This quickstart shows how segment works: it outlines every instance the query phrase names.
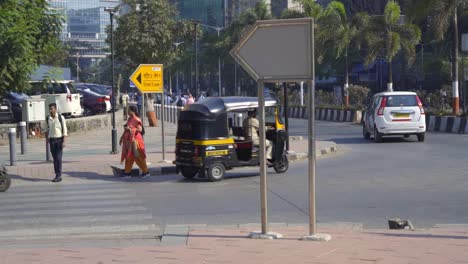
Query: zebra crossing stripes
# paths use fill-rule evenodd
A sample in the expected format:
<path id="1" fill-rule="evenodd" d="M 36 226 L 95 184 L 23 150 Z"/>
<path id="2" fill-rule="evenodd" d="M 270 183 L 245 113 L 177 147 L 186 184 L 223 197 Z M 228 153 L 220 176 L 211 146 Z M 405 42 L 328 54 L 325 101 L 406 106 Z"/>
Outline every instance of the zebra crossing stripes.
<path id="1" fill-rule="evenodd" d="M 2 194 L 2 202 L 0 208 L 0 243 L 21 242 L 37 239 L 72 238 L 101 238 L 112 237 L 153 238 L 161 234 L 161 228 L 154 222 L 152 213 L 145 207 L 135 192 L 130 189 L 122 188 L 122 185 L 111 183 L 107 184 L 102 183 L 97 186 L 91 184 L 62 186 L 52 185 L 22 186 L 11 189 L 7 192 Z"/>

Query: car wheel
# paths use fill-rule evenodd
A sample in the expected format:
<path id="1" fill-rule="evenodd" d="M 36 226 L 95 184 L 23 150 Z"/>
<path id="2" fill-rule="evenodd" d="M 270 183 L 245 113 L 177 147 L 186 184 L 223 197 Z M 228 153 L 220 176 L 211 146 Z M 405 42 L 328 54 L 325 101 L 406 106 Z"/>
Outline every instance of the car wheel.
<path id="1" fill-rule="evenodd" d="M 276 172 L 279 173 L 283 173 L 287 171 L 289 166 L 289 163 L 286 155 L 284 154 L 283 154 L 280 161 L 276 162 L 275 162 L 273 167 Z"/>
<path id="2" fill-rule="evenodd" d="M 382 134 L 378 132 L 377 128 L 375 126 L 374 129 L 374 142 L 379 143 L 383 142 L 382 141 Z"/>
<path id="3" fill-rule="evenodd" d="M 197 172 L 197 169 L 190 167 L 183 167 L 182 166 L 181 171 L 182 174 L 185 178 L 190 179 L 196 176 Z"/>
<path id="4" fill-rule="evenodd" d="M 419 133 L 418 135 L 417 133 L 417 138 L 419 142 L 424 142 L 425 138 L 425 133 Z"/>
<path id="5" fill-rule="evenodd" d="M 222 180 L 224 177 L 225 172 L 225 168 L 223 164 L 221 163 L 215 163 L 211 164 L 207 171 L 207 175 L 209 180 L 213 182 Z"/>
<path id="6" fill-rule="evenodd" d="M 366 124 L 364 122 L 363 125 L 363 135 L 364 139 L 370 139 L 370 134 L 367 130 L 366 128 Z"/>

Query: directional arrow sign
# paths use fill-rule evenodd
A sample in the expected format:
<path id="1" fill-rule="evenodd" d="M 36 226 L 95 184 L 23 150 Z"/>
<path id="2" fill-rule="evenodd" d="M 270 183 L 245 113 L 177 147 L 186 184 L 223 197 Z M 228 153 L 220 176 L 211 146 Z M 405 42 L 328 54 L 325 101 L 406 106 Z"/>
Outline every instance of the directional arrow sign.
<path id="1" fill-rule="evenodd" d="M 130 79 L 135 85 L 142 93 L 163 93 L 164 88 L 163 87 L 163 64 L 140 64 L 139 66 L 131 76 Z"/>
<path id="2" fill-rule="evenodd" d="M 295 19 L 275 20 L 257 21 L 249 30 L 235 47 L 230 52 L 237 62 L 257 81 L 261 79 L 267 82 L 296 81 L 310 80 L 312 77 L 312 36 L 313 18 L 306 18 L 304 19 Z"/>

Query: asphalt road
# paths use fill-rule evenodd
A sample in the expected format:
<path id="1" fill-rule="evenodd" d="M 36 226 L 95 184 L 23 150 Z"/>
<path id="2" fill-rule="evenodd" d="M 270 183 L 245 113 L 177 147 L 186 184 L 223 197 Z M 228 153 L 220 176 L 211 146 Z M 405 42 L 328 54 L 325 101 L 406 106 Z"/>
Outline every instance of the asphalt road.
<path id="1" fill-rule="evenodd" d="M 412 220 L 416 227 L 428 227 L 438 223 L 468 223 L 468 178 L 466 158 L 468 146 L 468 135 L 443 134 L 428 133 L 425 143 L 417 142 L 415 136 L 408 139 L 398 138 L 389 138 L 380 144 L 362 139 L 360 126 L 347 123 L 317 122 L 318 139 L 335 141 L 340 147 L 339 153 L 317 160 L 317 214 L 319 222 L 334 222 L 339 221 L 362 222 L 368 227 L 386 227 L 388 218 L 398 217 Z M 224 224 L 237 223 L 258 223 L 260 207 L 258 168 L 232 170 L 224 181 L 217 183 L 212 183 L 201 180 L 188 181 L 173 175 L 159 178 L 155 184 L 139 184 L 133 185 L 152 212 L 155 220 L 160 223 L 183 224 L 192 223 Z M 308 221 L 307 161 L 292 163 L 289 171 L 282 175 L 270 171 L 269 178 L 269 222 L 291 222 L 304 223 Z M 305 135 L 306 120 L 291 120 L 291 135 Z"/>
<path id="2" fill-rule="evenodd" d="M 0 244 L 9 245 L 12 241 L 31 241 L 35 239 L 43 244 L 45 238 L 96 237 L 123 237 L 151 241 L 161 233 L 165 224 L 243 224 L 260 222 L 260 203 L 258 167 L 230 170 L 223 181 L 214 183 L 201 179 L 187 180 L 179 175 L 164 175 L 143 180 L 121 181 L 117 179 L 107 182 L 64 185 L 43 185 L 15 186 L 3 195 L 0 205 L 0 227 L 5 231 L 0 234 Z M 418 143 L 415 138 L 390 138 L 379 144 L 362 139 L 360 126 L 351 124 L 317 121 L 317 139 L 334 141 L 340 145 L 338 153 L 319 158 L 317 164 L 317 217 L 319 223 L 338 222 L 353 222 L 364 223 L 365 227 L 386 227 L 388 218 L 398 217 L 412 220 L 417 228 L 429 227 L 437 223 L 468 223 L 468 166 L 466 160 L 468 135 L 437 133 L 428 133 L 425 143 Z M 269 222 L 308 223 L 307 161 L 292 162 L 288 173 L 277 174 L 271 170 L 268 175 L 268 196 Z M 306 120 L 291 120 L 290 135 L 306 135 Z M 108 143 L 97 131 L 95 140 L 103 144 L 93 144 L 92 151 L 96 153 L 107 153 Z M 69 156 L 85 154 L 91 150 L 87 148 L 70 149 Z M 158 141 L 148 139 L 148 145 L 158 147 Z M 79 145 L 78 137 L 69 143 Z"/>

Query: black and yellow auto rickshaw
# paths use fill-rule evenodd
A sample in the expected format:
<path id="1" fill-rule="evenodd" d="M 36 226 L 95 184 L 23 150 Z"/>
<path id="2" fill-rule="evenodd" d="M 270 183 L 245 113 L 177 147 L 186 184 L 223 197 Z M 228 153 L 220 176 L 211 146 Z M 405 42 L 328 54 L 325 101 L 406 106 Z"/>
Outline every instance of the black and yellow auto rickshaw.
<path id="1" fill-rule="evenodd" d="M 207 177 L 211 181 L 219 181 L 223 179 L 226 170 L 230 170 L 236 167 L 255 166 L 260 165 L 259 152 L 259 146 L 254 146 L 252 140 L 248 140 L 240 119 L 240 114 L 258 108 L 258 102 L 256 97 L 211 97 L 186 106 L 179 115 L 176 139 L 176 157 L 175 161 L 177 173 L 181 173 L 185 178 L 194 178 L 197 174 L 201 177 Z M 288 170 L 288 161 L 285 149 L 285 142 L 287 138 L 287 133 L 279 115 L 279 110 L 276 106 L 276 101 L 268 98 L 265 102 L 265 125 L 271 128 L 266 131 L 266 138 L 272 142 L 273 148 L 269 167 L 273 167 L 276 172 L 283 173 Z"/>

